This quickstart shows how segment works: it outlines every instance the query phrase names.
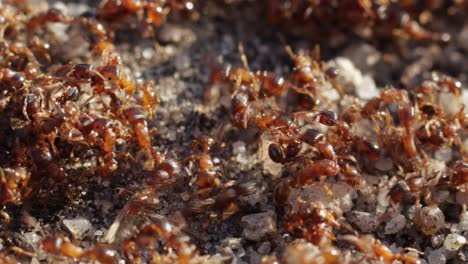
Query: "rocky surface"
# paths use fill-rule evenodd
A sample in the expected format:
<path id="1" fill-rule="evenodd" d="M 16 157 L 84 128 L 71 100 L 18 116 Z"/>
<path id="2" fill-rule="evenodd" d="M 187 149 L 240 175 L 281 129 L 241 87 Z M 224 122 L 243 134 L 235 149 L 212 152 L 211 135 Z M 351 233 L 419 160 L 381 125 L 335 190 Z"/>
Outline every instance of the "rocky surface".
<path id="1" fill-rule="evenodd" d="M 118 49 L 126 66 L 125 72 L 137 78 L 155 81 L 160 103 L 150 124 L 158 130 L 154 140 L 156 148 L 168 157 L 178 158 L 190 155 L 192 140 L 206 134 L 225 144 L 223 150 L 213 156 L 215 165 L 223 168 L 223 177 L 232 180 L 244 179 L 256 182 L 256 192 L 240 199 L 241 211 L 226 220 L 208 222 L 203 216 L 187 219 L 187 233 L 202 255 L 211 255 L 210 261 L 229 263 L 259 263 L 263 256 L 274 255 L 285 263 L 326 263 L 318 247 L 308 242 L 291 237 L 281 224 L 284 208 L 276 208 L 270 194 L 264 192 L 269 184 L 281 176 L 281 167 L 267 158 L 268 137 L 259 142 L 258 132 L 252 129 L 240 130 L 232 125 L 229 108 L 231 92 L 225 85 L 212 83 L 209 76 L 218 65 L 241 65 L 238 43 L 243 43 L 250 68 L 254 70 L 267 70 L 284 75 L 291 71 L 292 62 L 284 47 L 285 43 L 297 50 L 301 48 L 311 49 L 318 42 L 294 33 L 272 27 L 258 17 L 255 9 L 243 4 L 218 5 L 208 1 L 203 4 L 204 12 L 190 20 L 174 18 L 156 30 L 156 39 L 134 36 L 129 33 L 119 35 Z M 387 214 L 391 206 L 385 186 L 394 186 L 397 180 L 391 159 L 383 158 L 372 164 L 374 174 L 364 176 L 367 185 L 356 191 L 342 183 L 329 184 L 333 197 L 328 196 L 322 188 L 308 187 L 299 190 L 290 197 L 310 201 L 318 201 L 338 207 L 346 222 L 363 233 L 372 233 L 387 245 L 394 245 L 401 248 L 414 247 L 428 263 L 464 263 L 468 255 L 466 240 L 468 236 L 467 190 L 446 191 L 442 188 L 435 188 L 433 192 L 439 204 L 438 208 L 426 206 L 420 211 L 413 207 L 414 197 L 409 197 L 390 218 Z M 347 41 L 331 40 L 329 45 L 321 43 L 321 58 L 342 73 L 339 78 L 345 90 L 363 102 L 370 100 L 388 85 L 411 89 L 436 70 L 457 78 L 463 83 L 463 102 L 455 103 L 450 95 L 441 97 L 441 104 L 452 114 L 456 114 L 464 104 L 468 105 L 468 23 L 465 18 L 447 18 L 442 14 L 435 18 L 432 27 L 451 33 L 452 41 L 444 45 L 406 41 L 371 41 L 352 34 L 341 36 Z M 96 242 L 108 242 L 105 237 L 128 201 L 145 183 L 137 177 L 127 178 L 121 174 L 119 179 L 95 177 L 87 179 L 91 184 L 68 204 L 57 208 L 29 208 L 16 212 L 17 216 L 29 219 L 15 229 L 15 241 L 0 240 L 0 250 L 12 245 L 19 245 L 38 254 L 32 258 L 25 257 L 25 263 L 41 263 L 72 260 L 47 254 L 37 246 L 45 234 L 57 232 L 69 234 L 83 246 L 90 246 Z M 124 216 L 113 243 L 135 234 L 135 227 L 151 220 L 151 213 L 176 218 L 175 214 L 189 202 L 186 182 L 162 191 L 158 196 L 159 202 L 144 215 Z M 446 174 L 445 164 L 461 158 L 452 156 L 451 149 L 440 149 L 432 158 L 427 168 L 427 174 Z M 71 13 L 79 14 L 96 8 L 96 1 L 49 1 L 50 5 Z M 328 93 L 325 86 L 321 92 L 335 105 L 329 107 L 337 109 L 353 101 L 341 99 L 336 91 Z M 355 128 L 357 132 L 366 136 L 372 125 L 364 122 Z M 80 47 L 68 46 L 66 51 L 71 57 L 81 52 Z M 348 248 L 348 243 L 340 241 L 337 247 Z M 461 135 L 465 147 L 468 142 L 465 135 Z M 358 257 L 360 253 L 354 251 L 348 253 Z M 119 263 L 126 263 L 122 257 Z"/>

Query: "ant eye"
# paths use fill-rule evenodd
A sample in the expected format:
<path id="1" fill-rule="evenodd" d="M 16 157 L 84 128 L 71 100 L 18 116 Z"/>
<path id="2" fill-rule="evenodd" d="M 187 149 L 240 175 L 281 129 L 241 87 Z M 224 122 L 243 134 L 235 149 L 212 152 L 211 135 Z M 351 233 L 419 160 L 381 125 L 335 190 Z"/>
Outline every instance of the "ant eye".
<path id="1" fill-rule="evenodd" d="M 52 155 L 48 149 L 44 147 L 40 147 L 42 148 L 37 148 L 32 151 L 31 154 L 35 164 L 37 165 L 35 166 L 44 166 L 50 163 L 53 159 Z"/>
<path id="2" fill-rule="evenodd" d="M 339 70 L 333 67 L 331 67 L 326 70 L 325 74 L 328 78 L 332 79 L 336 78 L 339 74 Z"/>
<path id="3" fill-rule="evenodd" d="M 14 75 L 10 77 L 9 81 L 9 85 L 15 89 L 16 90 L 22 88 L 24 85 L 25 80 L 23 76 L 21 74 L 17 73 L 14 74 Z"/>
<path id="4" fill-rule="evenodd" d="M 283 163 L 285 158 L 285 156 L 282 148 L 279 146 L 275 144 L 270 144 L 268 150 L 269 155 L 272 160 L 277 163 Z"/>

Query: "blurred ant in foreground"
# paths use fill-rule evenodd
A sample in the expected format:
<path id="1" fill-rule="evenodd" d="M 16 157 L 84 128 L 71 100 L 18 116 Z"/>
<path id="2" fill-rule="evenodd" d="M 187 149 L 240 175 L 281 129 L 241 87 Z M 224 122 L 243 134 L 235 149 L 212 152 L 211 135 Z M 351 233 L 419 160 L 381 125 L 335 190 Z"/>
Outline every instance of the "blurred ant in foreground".
<path id="1" fill-rule="evenodd" d="M 404 263 L 411 264 L 417 264 L 421 263 L 418 257 L 406 254 L 399 253 L 395 254 L 386 246 L 381 243 L 381 242 L 370 235 L 366 235 L 358 237 L 353 235 L 345 235 L 342 239 L 349 242 L 366 255 L 365 258 L 374 259 L 378 261 L 382 261 L 385 263 L 392 263 L 395 261 L 400 261 Z M 413 251 L 419 254 L 423 253 L 411 248 L 407 248 L 406 250 Z"/>

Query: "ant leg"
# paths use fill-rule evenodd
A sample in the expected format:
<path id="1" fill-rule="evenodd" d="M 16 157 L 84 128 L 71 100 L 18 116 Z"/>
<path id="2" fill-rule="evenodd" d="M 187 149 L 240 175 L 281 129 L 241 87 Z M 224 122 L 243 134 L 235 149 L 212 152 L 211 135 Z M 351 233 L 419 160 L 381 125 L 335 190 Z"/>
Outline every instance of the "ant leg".
<path id="1" fill-rule="evenodd" d="M 51 147 L 52 153 L 55 156 L 59 155 L 59 152 L 57 148 L 54 143 L 57 136 L 57 132 L 53 132 L 47 136 L 47 139 Z"/>
<path id="2" fill-rule="evenodd" d="M 319 182 L 311 184 L 313 186 L 315 186 L 320 187 L 324 189 L 327 195 L 330 199 L 333 199 L 333 194 L 330 188 L 325 182 L 326 176 L 320 176 Z"/>
<path id="3" fill-rule="evenodd" d="M 0 218 L 3 218 L 7 224 L 11 222 L 11 218 L 9 214 L 2 210 L 0 210 Z"/>
<path id="4" fill-rule="evenodd" d="M 9 247 L 8 250 L 9 251 L 13 252 L 13 253 L 29 257 L 34 257 L 38 256 L 33 252 L 30 252 L 23 249 L 17 246 L 11 246 L 13 247 Z"/>

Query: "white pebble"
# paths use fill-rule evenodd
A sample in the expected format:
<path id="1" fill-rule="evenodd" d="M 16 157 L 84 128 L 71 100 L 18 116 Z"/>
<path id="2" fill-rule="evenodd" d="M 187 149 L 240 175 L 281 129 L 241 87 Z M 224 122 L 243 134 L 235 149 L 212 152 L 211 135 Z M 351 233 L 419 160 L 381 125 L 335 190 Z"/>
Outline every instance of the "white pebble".
<path id="1" fill-rule="evenodd" d="M 378 192 L 377 196 L 376 213 L 384 213 L 387 209 L 390 203 L 389 196 L 388 197 L 389 190 L 386 188 L 384 188 Z"/>
<path id="2" fill-rule="evenodd" d="M 448 93 L 442 93 L 439 95 L 439 99 L 442 106 L 446 114 L 450 117 L 455 115 L 460 111 L 463 106 L 462 104 L 457 98 L 454 94 L 450 93 L 446 92 Z"/>
<path id="3" fill-rule="evenodd" d="M 154 54 L 154 48 L 145 48 L 142 52 L 142 54 L 143 58 L 148 60 L 153 58 Z"/>
<path id="4" fill-rule="evenodd" d="M 283 257 L 283 263 L 289 264 L 302 263 L 325 263 L 323 258 L 322 260 L 320 254 L 320 250 L 314 244 L 301 242 L 299 243 L 295 243 L 287 248 Z"/>
<path id="5" fill-rule="evenodd" d="M 442 148 L 434 152 L 434 157 L 436 160 L 448 162 L 449 161 L 452 159 L 452 149 L 450 148 Z"/>
<path id="6" fill-rule="evenodd" d="M 444 246 L 447 250 L 452 251 L 456 251 L 458 250 L 466 244 L 466 242 L 467 242 L 465 237 L 457 234 L 450 234 L 445 238 L 444 245 Z"/>
<path id="7" fill-rule="evenodd" d="M 237 155 L 240 154 L 245 153 L 246 151 L 246 147 L 244 142 L 242 141 L 237 141 L 233 143 L 233 154 Z"/>
<path id="8" fill-rule="evenodd" d="M 379 96 L 380 94 L 379 90 L 378 90 L 374 81 L 371 76 L 367 75 L 366 75 L 362 77 L 359 87 L 358 85 L 356 88 L 356 93 L 358 97 L 364 100 L 369 100 Z"/>
<path id="9" fill-rule="evenodd" d="M 327 85 L 326 89 L 321 89 L 320 94 L 322 96 L 328 100 L 329 101 L 333 102 L 339 100 L 341 96 L 337 90 L 330 86 L 329 88 Z"/>
<path id="10" fill-rule="evenodd" d="M 90 221 L 84 218 L 77 218 L 75 219 L 65 219 L 64 218 L 63 223 L 67 228 L 77 239 L 81 239 L 86 232 L 92 228 Z"/>
<path id="11" fill-rule="evenodd" d="M 376 86 L 375 82 L 370 75 L 363 75 L 360 70 L 356 68 L 352 61 L 347 58 L 342 57 L 338 57 L 327 64 L 338 69 L 340 73 L 337 79 L 338 82 L 342 84 L 345 90 L 350 93 L 354 91 L 358 97 L 364 100 L 369 100 L 375 97 L 379 96 L 379 91 Z"/>
<path id="12" fill-rule="evenodd" d="M 468 212 L 464 211 L 466 212 L 463 212 L 460 216 L 459 227 L 460 231 L 464 232 L 468 231 Z"/>

